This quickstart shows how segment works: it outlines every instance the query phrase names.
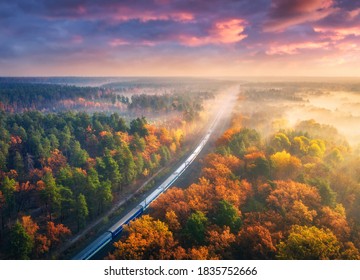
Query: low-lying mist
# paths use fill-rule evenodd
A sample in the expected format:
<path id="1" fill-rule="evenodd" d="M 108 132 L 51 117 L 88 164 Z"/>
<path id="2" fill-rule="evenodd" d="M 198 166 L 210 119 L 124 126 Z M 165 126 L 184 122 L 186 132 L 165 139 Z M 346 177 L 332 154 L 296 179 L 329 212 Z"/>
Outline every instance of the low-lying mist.
<path id="1" fill-rule="evenodd" d="M 291 128 L 302 121 L 312 119 L 319 123 L 334 126 L 339 133 L 344 136 L 350 145 L 354 147 L 360 145 L 360 93 L 352 88 L 342 84 L 336 85 L 332 84 L 330 85 L 314 83 L 281 83 L 277 82 L 276 84 L 264 84 L 254 83 L 243 85 L 241 89 L 241 97 L 243 100 L 240 111 L 245 117 L 245 121 L 246 125 L 257 129 L 266 135 L 270 134 L 277 130 Z"/>

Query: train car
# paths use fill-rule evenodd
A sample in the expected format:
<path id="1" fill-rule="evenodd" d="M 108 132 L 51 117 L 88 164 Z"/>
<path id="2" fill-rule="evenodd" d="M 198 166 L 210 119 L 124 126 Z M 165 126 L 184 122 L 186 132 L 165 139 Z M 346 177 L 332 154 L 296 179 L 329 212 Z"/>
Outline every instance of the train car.
<path id="1" fill-rule="evenodd" d="M 144 209 L 141 205 L 139 205 L 134 208 L 116 223 L 111 227 L 107 230 L 112 234 L 112 238 L 113 238 L 119 234 L 123 230 L 123 226 L 127 224 L 131 221 L 135 219 L 141 215 Z"/>
<path id="2" fill-rule="evenodd" d="M 164 182 L 151 193 L 139 204 L 144 207 L 144 211 L 161 193 L 162 193 L 176 180 L 179 175 L 181 168 L 178 168 L 175 172 L 170 175 Z"/>
<path id="3" fill-rule="evenodd" d="M 75 260 L 87 260 L 91 258 L 93 256 L 105 246 L 112 240 L 112 235 L 110 232 L 106 232 L 104 233 L 96 239 L 88 246 L 86 248 L 73 258 Z"/>
<path id="4" fill-rule="evenodd" d="M 123 226 L 127 224 L 141 215 L 143 211 L 143 206 L 139 205 L 133 209 L 126 215 L 115 224 L 106 232 L 100 236 L 96 239 L 82 251 L 73 258 L 75 260 L 88 260 L 93 256 L 111 241 L 116 236 L 123 231 Z"/>
<path id="5" fill-rule="evenodd" d="M 163 186 L 162 188 L 161 186 L 156 189 L 141 202 L 140 205 L 141 205 L 144 207 L 144 211 L 163 191 Z"/>

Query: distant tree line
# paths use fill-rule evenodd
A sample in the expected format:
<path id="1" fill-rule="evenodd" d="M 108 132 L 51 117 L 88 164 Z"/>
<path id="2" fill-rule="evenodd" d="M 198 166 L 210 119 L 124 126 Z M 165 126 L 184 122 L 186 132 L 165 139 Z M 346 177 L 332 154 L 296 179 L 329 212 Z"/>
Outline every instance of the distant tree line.
<path id="1" fill-rule="evenodd" d="M 0 108 L 9 112 L 19 112 L 33 110 L 39 110 L 49 112 L 67 109 L 66 102 L 70 100 L 74 103 L 83 103 L 86 101 L 106 101 L 113 104 L 116 102 L 120 102 L 125 104 L 129 104 L 129 98 L 124 96 L 119 96 L 109 89 L 94 87 L 82 87 L 65 85 L 49 84 L 19 83 L 8 83 L 4 82 L 0 84 Z"/>
<path id="2" fill-rule="evenodd" d="M 200 111 L 203 110 L 203 101 L 209 99 L 214 98 L 214 93 L 210 92 L 201 92 L 197 93 L 170 94 L 154 95 L 148 95 L 144 94 L 136 95 L 132 95 L 131 100 L 128 106 L 129 109 L 134 110 L 139 109 L 157 112 L 169 112 L 174 111 L 183 112 L 186 120 L 191 121 L 197 118 Z"/>
<path id="3" fill-rule="evenodd" d="M 73 110 L 82 111 L 93 108 L 96 112 L 100 110 L 113 112 L 124 108 L 134 111 L 162 113 L 176 112 L 180 112 L 186 121 L 193 121 L 199 116 L 199 112 L 203 109 L 203 102 L 208 99 L 214 98 L 214 93 L 205 91 L 195 92 L 186 92 L 179 94 L 165 94 L 159 95 L 135 94 L 130 97 L 116 93 L 116 89 L 100 87 L 82 87 L 65 85 L 49 84 L 21 83 L 14 83 L 2 82 L 0 85 L 0 109 L 14 113 L 35 110 L 46 112 L 53 112 Z"/>

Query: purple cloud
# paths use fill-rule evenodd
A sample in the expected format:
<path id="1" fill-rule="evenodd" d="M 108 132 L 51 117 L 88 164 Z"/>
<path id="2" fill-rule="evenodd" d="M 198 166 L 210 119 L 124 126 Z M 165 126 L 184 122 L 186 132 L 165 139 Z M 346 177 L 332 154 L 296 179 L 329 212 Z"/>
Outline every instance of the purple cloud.
<path id="1" fill-rule="evenodd" d="M 268 32 L 274 32 L 283 31 L 290 27 L 305 23 L 315 22 L 328 16 L 336 11 L 334 7 L 334 0 L 295 0 L 291 1 L 287 0 L 273 0 L 269 13 L 270 19 L 265 23 L 264 30 Z"/>
<path id="2" fill-rule="evenodd" d="M 98 62 L 102 65 L 111 65 L 112 69 L 117 69 L 116 65 L 130 65 L 132 60 L 159 65 L 162 62 L 182 65 L 187 61 L 196 65 L 217 65 L 221 62 L 224 68 L 238 63 L 254 61 L 254 69 L 258 63 L 286 57 L 290 61 L 316 60 L 337 55 L 344 55 L 345 50 L 356 58 L 356 53 L 359 49 L 360 25 L 360 9 L 353 0 L 261 0 L 257 1 L 239 0 L 141 0 L 137 1 L 127 0 L 120 1 L 112 0 L 95 1 L 75 0 L 54 1 L 36 0 L 21 0 L 15 1 L 5 0 L 0 3 L 0 61 L 8 67 L 0 73 L 6 73 L 7 69 L 20 69 L 21 63 L 40 67 L 44 65 L 49 68 L 58 69 L 60 64 L 65 67 L 75 61 L 78 65 Z M 144 67 L 139 63 L 137 67 Z"/>

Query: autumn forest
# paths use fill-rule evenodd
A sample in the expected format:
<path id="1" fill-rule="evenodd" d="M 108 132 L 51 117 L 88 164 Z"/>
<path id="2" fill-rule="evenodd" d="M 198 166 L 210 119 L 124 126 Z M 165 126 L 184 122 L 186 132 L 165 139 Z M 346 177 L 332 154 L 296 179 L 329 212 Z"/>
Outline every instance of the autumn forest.
<path id="1" fill-rule="evenodd" d="M 360 196 L 359 171 L 360 160 L 358 143 L 351 146 L 333 125 L 320 123 L 313 119 L 297 120 L 292 126 L 290 117 L 301 108 L 301 116 L 306 117 L 310 112 L 324 118 L 325 114 L 338 115 L 341 107 L 333 111 L 313 106 L 311 99 L 324 97 L 333 102 L 329 96 L 340 94 L 346 97 L 341 101 L 349 105 L 351 96 L 358 98 L 358 84 L 309 83 L 285 82 L 249 83 L 241 86 L 235 110 L 232 114 L 231 125 L 216 142 L 214 149 L 203 160 L 201 176 L 186 189 L 173 187 L 154 202 L 148 214 L 131 223 L 122 239 L 114 244 L 114 250 L 108 255 L 107 259 L 291 259 L 359 259 L 360 238 L 359 233 L 360 218 L 359 211 Z M 350 123 L 360 118 L 354 110 L 348 116 L 336 118 L 335 126 L 346 118 Z M 349 134 L 349 139 L 355 139 L 354 134 Z M 341 126 L 339 130 L 349 129 Z M 322 106 L 327 106 L 325 101 Z"/>
<path id="2" fill-rule="evenodd" d="M 166 79 L 91 79 L 62 78 L 52 80 L 0 78 L 0 259 L 69 259 L 126 212 L 144 194 L 157 186 L 195 146 L 225 99 L 227 88 L 237 86 L 232 106 L 203 153 L 197 159 L 195 176 L 186 177 L 187 185 L 177 186 L 177 182 L 163 194 L 159 196 L 141 216 L 126 226 L 119 239 L 104 253 L 105 259 L 191 259 L 346 259 L 360 259 L 360 144 L 358 136 L 360 93 L 359 84 L 351 80 L 327 81 L 296 80 Z M 127 202 L 119 207 L 115 207 L 126 198 Z"/>

